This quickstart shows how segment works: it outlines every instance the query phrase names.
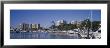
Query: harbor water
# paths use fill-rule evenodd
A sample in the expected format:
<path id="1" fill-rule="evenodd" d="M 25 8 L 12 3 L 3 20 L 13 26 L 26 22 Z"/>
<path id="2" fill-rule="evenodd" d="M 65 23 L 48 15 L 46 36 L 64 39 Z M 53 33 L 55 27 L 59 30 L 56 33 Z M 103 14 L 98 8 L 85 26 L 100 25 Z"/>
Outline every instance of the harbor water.
<path id="1" fill-rule="evenodd" d="M 60 33 L 46 32 L 17 32 L 19 33 L 15 32 L 10 32 L 10 39 L 79 39 L 78 34 L 70 34 Z"/>

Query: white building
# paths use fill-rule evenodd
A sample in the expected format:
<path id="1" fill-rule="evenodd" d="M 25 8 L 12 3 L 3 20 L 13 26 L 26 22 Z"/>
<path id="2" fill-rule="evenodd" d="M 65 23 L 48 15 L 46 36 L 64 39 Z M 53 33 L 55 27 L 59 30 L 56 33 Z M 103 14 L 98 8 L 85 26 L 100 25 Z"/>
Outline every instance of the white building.
<path id="1" fill-rule="evenodd" d="M 75 24 L 75 21 L 71 21 L 70 24 Z"/>
<path id="2" fill-rule="evenodd" d="M 59 26 L 60 25 L 60 21 L 57 21 L 56 24 L 56 26 Z"/>
<path id="3" fill-rule="evenodd" d="M 62 20 L 58 20 L 56 23 L 56 26 L 58 26 L 62 24 L 66 24 L 66 21 Z"/>
<path id="4" fill-rule="evenodd" d="M 18 25 L 20 26 L 16 27 L 21 30 L 29 30 L 29 24 L 23 23 L 21 24 Z"/>

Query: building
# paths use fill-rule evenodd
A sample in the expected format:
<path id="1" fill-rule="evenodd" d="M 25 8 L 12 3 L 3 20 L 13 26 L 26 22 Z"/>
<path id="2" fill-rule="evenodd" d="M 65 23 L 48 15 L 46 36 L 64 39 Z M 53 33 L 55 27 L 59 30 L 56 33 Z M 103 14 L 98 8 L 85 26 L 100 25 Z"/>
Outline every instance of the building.
<path id="1" fill-rule="evenodd" d="M 56 22 L 56 26 L 63 25 L 61 24 L 66 24 L 66 21 L 62 20 L 60 20 Z"/>
<path id="2" fill-rule="evenodd" d="M 50 22 L 53 24 L 51 25 L 55 25 L 55 22 L 54 21 Z"/>
<path id="3" fill-rule="evenodd" d="M 37 30 L 40 29 L 40 24 L 30 24 L 30 28 L 33 32 L 33 30 Z"/>
<path id="4" fill-rule="evenodd" d="M 75 24 L 75 21 L 71 21 L 70 24 Z"/>
<path id="5" fill-rule="evenodd" d="M 60 21 L 57 21 L 56 24 L 56 26 L 59 26 L 60 25 Z"/>
<path id="6" fill-rule="evenodd" d="M 10 26 L 10 31 L 14 31 L 14 27 L 12 26 Z"/>
<path id="7" fill-rule="evenodd" d="M 77 24 L 77 21 L 73 22 L 76 24 Z"/>
<path id="8" fill-rule="evenodd" d="M 21 31 L 28 31 L 29 29 L 29 24 L 23 23 L 21 24 L 18 25 L 20 26 L 16 27 Z"/>
<path id="9" fill-rule="evenodd" d="M 37 29 L 40 29 L 40 24 L 37 24 Z"/>
<path id="10" fill-rule="evenodd" d="M 18 27 L 16 27 L 20 30 L 24 30 L 22 29 L 23 27 L 23 25 L 21 24 L 20 23 Z"/>
<path id="11" fill-rule="evenodd" d="M 36 30 L 37 30 L 36 24 L 30 24 L 30 27 L 31 31 Z"/>
<path id="12" fill-rule="evenodd" d="M 78 28 L 82 27 L 81 26 L 81 21 L 77 21 L 76 23 Z"/>

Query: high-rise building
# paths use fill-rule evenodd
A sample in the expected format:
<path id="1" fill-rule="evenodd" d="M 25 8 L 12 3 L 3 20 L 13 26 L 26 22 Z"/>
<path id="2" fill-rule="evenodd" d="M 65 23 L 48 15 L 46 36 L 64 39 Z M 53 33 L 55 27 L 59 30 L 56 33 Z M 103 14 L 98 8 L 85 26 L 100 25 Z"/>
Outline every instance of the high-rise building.
<path id="1" fill-rule="evenodd" d="M 59 26 L 60 25 L 60 21 L 57 21 L 56 24 L 56 26 Z"/>
<path id="2" fill-rule="evenodd" d="M 37 29 L 40 29 L 40 24 L 37 24 Z"/>
<path id="3" fill-rule="evenodd" d="M 60 20 L 56 22 L 56 26 L 63 25 L 61 24 L 66 24 L 66 21 L 62 20 Z"/>
<path id="4" fill-rule="evenodd" d="M 31 24 L 30 27 L 31 31 L 36 30 L 37 30 L 36 25 L 37 24 Z"/>
<path id="5" fill-rule="evenodd" d="M 19 25 L 17 28 L 20 30 L 22 30 L 23 26 L 24 25 L 20 24 Z"/>
<path id="6" fill-rule="evenodd" d="M 70 24 L 75 24 L 75 21 L 71 21 Z"/>
<path id="7" fill-rule="evenodd" d="M 56 24 L 56 26 L 59 26 L 60 25 L 60 21 L 57 21 Z"/>
<path id="8" fill-rule="evenodd" d="M 23 23 L 18 25 L 20 26 L 16 28 L 20 29 L 18 30 L 28 31 L 29 29 L 29 24 Z"/>
<path id="9" fill-rule="evenodd" d="M 40 28 L 40 24 L 31 24 L 30 26 L 31 30 L 36 30 Z"/>

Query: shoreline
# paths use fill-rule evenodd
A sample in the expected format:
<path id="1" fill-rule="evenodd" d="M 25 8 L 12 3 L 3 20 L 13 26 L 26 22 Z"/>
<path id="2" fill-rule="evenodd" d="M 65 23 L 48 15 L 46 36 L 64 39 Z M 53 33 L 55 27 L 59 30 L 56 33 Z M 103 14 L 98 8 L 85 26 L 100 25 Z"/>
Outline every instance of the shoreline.
<path id="1" fill-rule="evenodd" d="M 77 34 L 78 35 L 77 33 L 71 34 L 70 34 L 67 32 L 40 32 L 43 33 L 48 33 L 58 35 L 62 35 L 73 36 Z M 39 32 L 14 32 L 17 33 L 41 33 Z"/>

